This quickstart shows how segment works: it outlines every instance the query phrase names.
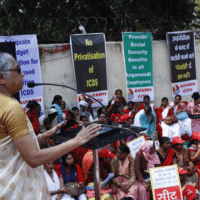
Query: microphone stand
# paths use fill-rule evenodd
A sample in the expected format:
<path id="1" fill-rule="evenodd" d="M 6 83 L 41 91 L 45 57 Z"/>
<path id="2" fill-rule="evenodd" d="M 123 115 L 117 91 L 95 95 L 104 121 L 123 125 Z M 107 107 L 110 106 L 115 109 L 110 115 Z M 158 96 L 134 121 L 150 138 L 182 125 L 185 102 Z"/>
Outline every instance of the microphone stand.
<path id="1" fill-rule="evenodd" d="M 81 93 L 85 95 L 90 98 L 91 98 L 96 101 L 106 110 L 108 117 L 108 124 L 111 125 L 112 125 L 112 123 L 108 112 L 106 108 L 100 101 L 93 97 L 81 91 L 65 85 L 56 84 L 48 83 L 36 83 L 30 82 L 26 85 L 31 88 L 36 86 L 47 85 L 57 86 L 64 87 L 70 89 L 79 93 Z"/>

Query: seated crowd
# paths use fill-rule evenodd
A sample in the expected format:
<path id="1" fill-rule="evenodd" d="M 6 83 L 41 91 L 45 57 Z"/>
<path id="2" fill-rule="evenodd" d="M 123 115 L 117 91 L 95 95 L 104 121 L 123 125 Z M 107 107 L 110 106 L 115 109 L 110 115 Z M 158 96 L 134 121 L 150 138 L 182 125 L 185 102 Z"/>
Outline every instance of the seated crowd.
<path id="1" fill-rule="evenodd" d="M 138 126 L 147 129 L 142 132 L 98 149 L 99 153 L 99 163 L 101 183 L 101 198 L 107 200 L 111 199 L 118 200 L 132 199 L 137 200 L 149 200 L 153 198 L 152 195 L 149 171 L 150 168 L 177 164 L 184 199 L 189 199 L 185 190 L 186 186 L 190 185 L 194 188 L 195 194 L 193 199 L 199 199 L 200 181 L 200 97 L 198 91 L 192 95 L 193 101 L 189 102 L 183 101 L 180 95 L 176 95 L 173 102 L 169 103 L 167 97 L 162 98 L 160 107 L 156 107 L 154 104 L 150 103 L 150 97 L 145 95 L 143 101 L 139 106 L 131 101 L 127 103 L 120 89 L 118 89 L 106 108 L 105 107 L 93 108 L 91 99 L 87 99 L 80 101 L 78 107 L 74 107 L 70 109 L 66 109 L 66 103 L 59 94 L 55 96 L 51 105 L 46 114 L 42 113 L 40 105 L 35 101 L 29 101 L 27 105 L 28 110 L 27 115 L 32 123 L 35 134 L 42 134 L 66 119 L 65 125 L 56 133 L 63 132 L 78 128 L 80 124 L 98 121 L 107 123 L 111 120 L 114 124 L 126 124 L 130 126 Z M 93 156 L 93 151 L 82 147 L 78 147 L 58 160 L 52 161 L 44 165 L 44 171 L 50 193 L 53 200 L 78 199 L 87 199 L 94 200 L 95 196 L 93 171 L 94 167 Z M 141 145 L 134 160 L 130 153 L 130 150 L 126 144 L 140 136 L 144 136 L 146 142 Z M 52 138 L 41 142 L 41 148 L 48 148 L 60 143 Z"/>

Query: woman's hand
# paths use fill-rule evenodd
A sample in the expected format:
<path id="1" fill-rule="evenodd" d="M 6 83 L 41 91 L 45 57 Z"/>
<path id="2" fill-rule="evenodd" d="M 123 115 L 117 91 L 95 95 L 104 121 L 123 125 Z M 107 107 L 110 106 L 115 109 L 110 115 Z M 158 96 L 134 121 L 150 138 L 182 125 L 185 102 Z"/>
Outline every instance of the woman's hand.
<path id="1" fill-rule="evenodd" d="M 62 188 L 61 190 L 60 188 L 60 193 L 68 193 L 69 192 L 69 188 Z"/>
<path id="2" fill-rule="evenodd" d="M 78 183 L 78 188 L 80 189 L 84 187 L 84 184 L 81 182 Z"/>
<path id="3" fill-rule="evenodd" d="M 95 137 L 99 135 L 98 131 L 101 129 L 101 125 L 99 124 L 93 124 L 91 125 L 86 127 L 86 128 L 83 126 L 82 130 L 79 132 L 75 138 L 79 145 L 80 146 L 86 143 Z"/>
<path id="4" fill-rule="evenodd" d="M 68 120 L 66 120 L 62 122 L 57 125 L 57 129 L 59 130 L 62 126 L 66 125 L 67 121 Z"/>

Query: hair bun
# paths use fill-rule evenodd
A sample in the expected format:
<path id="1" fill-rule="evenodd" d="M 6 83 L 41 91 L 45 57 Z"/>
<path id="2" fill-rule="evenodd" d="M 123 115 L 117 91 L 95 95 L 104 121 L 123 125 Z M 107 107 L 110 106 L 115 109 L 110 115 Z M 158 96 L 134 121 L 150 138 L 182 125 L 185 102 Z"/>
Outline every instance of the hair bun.
<path id="1" fill-rule="evenodd" d="M 199 92 L 195 92 L 192 94 L 192 98 L 195 100 L 197 100 L 198 99 L 200 95 L 199 96 Z"/>

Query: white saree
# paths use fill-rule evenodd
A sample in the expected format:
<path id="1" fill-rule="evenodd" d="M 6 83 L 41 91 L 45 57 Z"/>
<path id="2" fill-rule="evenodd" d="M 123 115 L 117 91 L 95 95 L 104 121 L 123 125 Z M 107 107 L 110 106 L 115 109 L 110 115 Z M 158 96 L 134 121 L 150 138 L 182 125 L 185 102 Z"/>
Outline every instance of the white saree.
<path id="1" fill-rule="evenodd" d="M 19 152 L 15 146 L 10 136 L 8 136 L 0 141 L 0 200 L 51 200 L 51 198 L 47 186 L 44 174 L 44 169 L 42 165 L 36 168 L 32 168 L 24 161 Z M 38 149 L 39 149 L 39 145 L 35 134 L 32 125 L 26 116 L 30 133 Z"/>
<path id="2" fill-rule="evenodd" d="M 181 129 L 181 136 L 185 134 L 188 134 L 189 137 L 193 136 L 192 135 L 192 129 L 191 125 L 192 123 L 190 118 L 185 118 L 187 119 L 178 120 L 179 125 Z M 174 114 L 176 114 L 179 104 L 175 106 L 174 109 Z M 174 106 L 174 102 L 171 102 L 170 105 L 173 106 Z"/>
<path id="3" fill-rule="evenodd" d="M 173 141 L 173 138 L 178 136 L 181 137 L 181 132 L 180 127 L 178 123 L 176 123 L 172 125 L 168 125 L 163 122 L 161 123 L 162 131 L 162 136 L 165 137 L 169 137 L 171 142 Z M 169 106 L 168 105 L 165 109 L 164 111 L 163 109 L 162 116 L 164 118 L 166 118 L 168 114 L 169 110 Z"/>

